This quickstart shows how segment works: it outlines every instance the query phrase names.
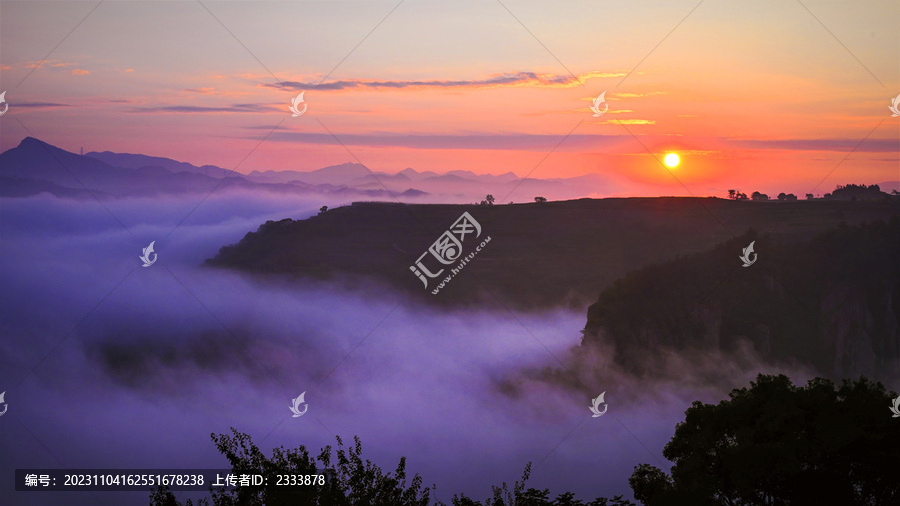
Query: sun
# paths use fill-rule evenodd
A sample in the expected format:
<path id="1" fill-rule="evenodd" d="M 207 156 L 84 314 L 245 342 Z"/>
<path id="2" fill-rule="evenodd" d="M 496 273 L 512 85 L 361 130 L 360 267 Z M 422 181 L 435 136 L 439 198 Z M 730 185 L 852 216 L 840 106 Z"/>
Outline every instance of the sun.
<path id="1" fill-rule="evenodd" d="M 664 157 L 664 162 L 667 167 L 672 168 L 676 167 L 680 162 L 679 156 L 675 153 L 669 153 Z"/>

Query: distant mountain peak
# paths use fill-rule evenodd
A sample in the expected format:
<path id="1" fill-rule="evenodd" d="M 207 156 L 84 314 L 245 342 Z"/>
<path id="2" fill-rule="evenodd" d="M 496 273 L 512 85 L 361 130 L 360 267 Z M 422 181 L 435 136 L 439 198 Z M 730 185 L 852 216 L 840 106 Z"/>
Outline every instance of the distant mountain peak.
<path id="1" fill-rule="evenodd" d="M 17 147 L 26 149 L 36 147 L 55 147 L 50 144 L 33 137 L 28 136 L 23 139 Z"/>

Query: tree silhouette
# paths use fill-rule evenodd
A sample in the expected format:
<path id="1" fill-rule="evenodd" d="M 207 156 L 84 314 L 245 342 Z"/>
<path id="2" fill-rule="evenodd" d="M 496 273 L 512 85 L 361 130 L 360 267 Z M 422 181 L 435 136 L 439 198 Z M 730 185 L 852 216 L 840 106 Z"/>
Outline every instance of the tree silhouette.
<path id="1" fill-rule="evenodd" d="M 729 199 L 733 199 L 732 200 L 736 199 L 736 196 L 737 190 L 733 189 L 729 189 L 728 192 Z"/>
<path id="2" fill-rule="evenodd" d="M 328 208 L 327 206 L 322 206 L 319 210 L 319 214 L 322 214 L 326 212 Z"/>
<path id="3" fill-rule="evenodd" d="M 636 467 L 629 481 L 636 498 L 646 506 L 693 505 L 784 505 L 797 506 L 831 504 L 852 505 L 900 504 L 900 480 L 896 479 L 897 457 L 900 453 L 900 432 L 889 411 L 894 392 L 888 394 L 882 385 L 862 378 L 856 381 L 844 380 L 837 390 L 830 380 L 818 378 L 809 381 L 806 387 L 795 387 L 785 375 L 769 376 L 760 374 L 750 388 L 734 389 L 726 400 L 716 405 L 694 402 L 662 454 L 675 463 L 669 475 L 647 463 Z"/>
<path id="4" fill-rule="evenodd" d="M 543 203 L 547 201 L 548 200 L 544 197 L 540 196 L 537 196 L 533 199 L 538 203 Z"/>
<path id="5" fill-rule="evenodd" d="M 492 486 L 492 497 L 482 502 L 474 501 L 463 494 L 452 496 L 452 506 L 637 506 L 632 502 L 627 500 L 620 496 L 616 496 L 611 499 L 599 497 L 588 503 L 575 499 L 574 493 L 568 492 L 562 493 L 554 500 L 549 499 L 549 489 L 539 490 L 532 488 L 525 490 L 525 484 L 529 479 L 531 471 L 531 465 L 529 461 L 524 470 L 522 480 L 514 483 L 512 492 L 504 481 L 501 487 Z"/>
<path id="6" fill-rule="evenodd" d="M 303 445 L 296 449 L 275 448 L 271 458 L 266 458 L 247 434 L 240 433 L 232 428 L 232 434 L 210 435 L 218 450 L 229 460 L 232 475 L 263 475 L 266 485 L 223 488 L 210 487 L 211 499 L 201 498 L 195 506 L 327 506 L 430 506 L 432 488 L 422 488 L 423 479 L 417 473 L 407 487 L 405 458 L 401 458 L 395 472 L 386 474 L 369 460 L 363 460 L 361 441 L 355 436 L 353 446 L 345 449 L 341 437 L 336 437 L 338 444 L 334 459 L 331 446 L 325 446 L 317 457 L 312 457 Z M 618 495 L 612 499 L 598 498 L 586 504 L 576 499 L 572 493 L 562 493 L 554 502 L 549 499 L 549 490 L 524 489 L 530 474 L 531 464 L 527 463 L 522 481 L 516 481 L 511 492 L 505 482 L 500 487 L 492 486 L 493 496 L 481 503 L 462 495 L 453 497 L 452 506 L 636 506 Z M 303 475 L 326 474 L 325 485 L 279 486 L 277 477 L 282 474 Z M 150 506 L 194 506 L 190 499 L 181 504 L 167 486 L 154 488 L 150 496 Z M 434 506 L 446 506 L 441 501 L 435 501 Z"/>
<path id="7" fill-rule="evenodd" d="M 493 205 L 495 201 L 495 199 L 492 194 L 488 194 L 485 199 L 488 205 Z"/>
<path id="8" fill-rule="evenodd" d="M 360 439 L 354 438 L 355 445 L 345 449 L 341 438 L 337 437 L 336 461 L 332 457 L 332 447 L 327 445 L 314 459 L 302 445 L 297 449 L 275 448 L 271 458 L 265 457 L 247 434 L 240 433 L 232 428 L 232 435 L 211 435 L 212 440 L 231 465 L 232 474 L 258 474 L 267 478 L 266 485 L 217 489 L 210 487 L 213 506 L 429 506 L 431 488 L 422 488 L 422 479 L 417 473 L 407 488 L 406 479 L 405 458 L 401 458 L 394 474 L 385 473 L 377 466 L 361 457 L 362 449 Z M 294 486 L 277 486 L 279 474 L 324 474 L 328 477 L 324 485 Z M 150 496 L 150 506 L 193 506 L 190 500 L 182 505 L 166 487 L 157 487 Z M 200 499 L 196 506 L 210 505 L 207 499 Z"/>

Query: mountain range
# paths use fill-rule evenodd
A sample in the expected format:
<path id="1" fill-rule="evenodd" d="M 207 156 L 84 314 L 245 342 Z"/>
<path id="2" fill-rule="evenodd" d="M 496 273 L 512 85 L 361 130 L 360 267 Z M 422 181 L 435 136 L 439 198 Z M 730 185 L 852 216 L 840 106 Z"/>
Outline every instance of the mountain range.
<path id="1" fill-rule="evenodd" d="M 330 195 L 346 199 L 418 201 L 426 197 L 444 202 L 478 202 L 490 193 L 501 198 L 514 192 L 515 199 L 530 201 L 538 194 L 551 200 L 573 198 L 592 193 L 605 193 L 612 190 L 611 184 L 599 175 L 549 179 L 520 178 L 511 172 L 500 175 L 483 175 L 464 170 L 454 170 L 441 174 L 407 168 L 397 173 L 374 172 L 359 163 L 344 163 L 306 172 L 291 170 L 278 171 L 270 170 L 241 174 L 213 165 L 199 166 L 169 158 L 139 154 L 92 151 L 82 155 L 70 152 L 32 137 L 25 137 L 18 146 L 0 154 L 0 197 L 26 197 L 46 192 L 61 198 L 120 198 L 242 189 L 282 193 Z"/>

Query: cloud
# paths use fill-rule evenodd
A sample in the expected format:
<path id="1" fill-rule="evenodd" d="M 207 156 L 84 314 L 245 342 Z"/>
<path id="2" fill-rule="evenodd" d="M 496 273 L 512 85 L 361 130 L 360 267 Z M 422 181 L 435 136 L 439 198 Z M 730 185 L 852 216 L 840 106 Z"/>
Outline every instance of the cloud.
<path id="1" fill-rule="evenodd" d="M 385 133 L 359 134 L 338 134 L 337 138 L 329 133 L 298 132 L 280 129 L 269 136 L 268 141 L 337 146 L 343 145 L 410 148 L 417 149 L 469 149 L 492 150 L 545 151 L 552 149 L 564 136 L 558 135 L 515 133 L 494 134 L 490 133 L 431 135 Z M 857 139 L 797 140 L 737 140 L 725 138 L 708 138 L 709 143 L 716 150 L 697 150 L 697 153 L 727 152 L 729 148 L 834 151 L 847 152 L 857 145 L 856 152 L 898 152 L 898 140 L 886 139 L 872 139 L 859 143 Z M 585 135 L 568 135 L 559 147 L 559 151 L 574 151 L 607 148 L 617 145 L 628 136 L 614 135 Z M 605 120 L 600 124 L 653 125 L 657 121 L 644 119 Z M 255 126 L 248 129 L 270 131 L 272 126 Z M 644 134 L 643 138 L 658 136 Z"/>
<path id="2" fill-rule="evenodd" d="M 56 68 L 73 67 L 78 64 L 75 62 L 66 62 L 59 60 L 43 60 L 41 61 L 24 63 L 25 68 L 37 68 L 41 66 L 55 67 Z"/>
<path id="3" fill-rule="evenodd" d="M 341 134 L 336 137 L 326 133 L 314 133 L 278 131 L 269 135 L 268 140 L 273 141 L 328 145 L 383 146 L 422 149 L 470 149 L 503 150 L 546 151 L 557 145 L 565 137 L 561 135 L 519 134 L 424 135 L 382 134 Z M 614 135 L 568 135 L 560 146 L 561 150 L 572 149 L 591 149 L 604 147 L 616 144 L 625 137 Z M 250 127 L 248 128 L 270 130 L 272 127 Z"/>
<path id="4" fill-rule="evenodd" d="M 624 119 L 620 120 L 607 120 L 601 124 L 614 124 L 637 125 L 651 125 L 657 122 L 654 120 L 636 119 Z"/>
<path id="5" fill-rule="evenodd" d="M 74 69 L 70 72 L 74 75 L 89 75 L 90 71 L 82 69 Z"/>
<path id="6" fill-rule="evenodd" d="M 385 89 L 424 88 L 477 88 L 512 87 L 544 87 L 567 88 L 582 85 L 589 79 L 600 78 L 622 77 L 626 74 L 622 72 L 608 73 L 593 71 L 578 76 L 551 74 L 540 74 L 533 72 L 520 72 L 496 74 L 484 79 L 476 80 L 414 80 L 410 81 L 394 80 L 372 80 L 360 79 L 336 81 L 318 84 L 293 81 L 284 81 L 272 84 L 260 84 L 265 87 L 298 91 L 305 90 Z"/>
<path id="7" fill-rule="evenodd" d="M 900 151 L 900 142 L 896 139 L 868 139 L 861 141 L 857 139 L 796 139 L 774 140 L 747 140 L 725 139 L 726 143 L 739 147 L 754 149 L 797 150 L 805 151 L 876 152 L 895 152 Z"/>
<path id="8" fill-rule="evenodd" d="M 270 104 L 234 104 L 227 106 L 212 107 L 204 106 L 170 106 L 139 108 L 133 110 L 130 112 L 139 113 L 220 113 L 224 112 L 235 113 L 260 113 L 278 111 L 283 109 Z"/>
<path id="9" fill-rule="evenodd" d="M 621 93 L 617 93 L 613 96 L 623 98 L 638 98 L 648 96 L 652 96 L 663 95 L 667 92 L 657 92 L 639 93 L 635 93 L 623 92 Z"/>
<path id="10" fill-rule="evenodd" d="M 68 104 L 55 103 L 47 102 L 25 102 L 21 103 L 14 103 L 13 105 L 17 108 L 47 108 L 68 107 L 72 107 Z"/>
<path id="11" fill-rule="evenodd" d="M 215 94 L 216 92 L 215 88 L 211 87 L 203 87 L 201 88 L 196 88 L 184 89 L 184 91 L 188 92 L 201 94 L 208 95 Z"/>

